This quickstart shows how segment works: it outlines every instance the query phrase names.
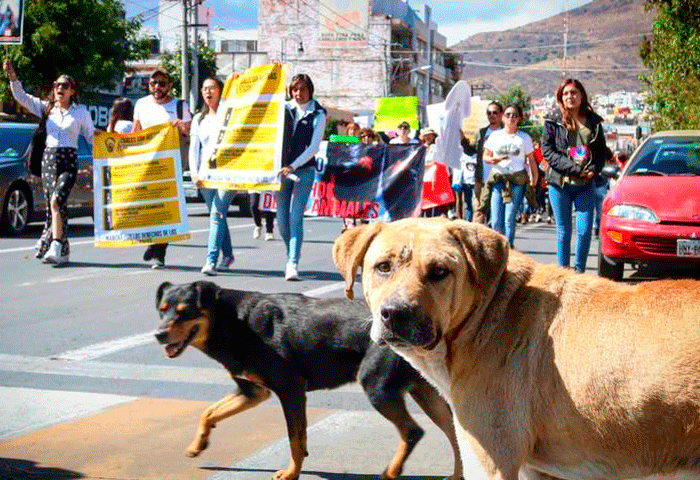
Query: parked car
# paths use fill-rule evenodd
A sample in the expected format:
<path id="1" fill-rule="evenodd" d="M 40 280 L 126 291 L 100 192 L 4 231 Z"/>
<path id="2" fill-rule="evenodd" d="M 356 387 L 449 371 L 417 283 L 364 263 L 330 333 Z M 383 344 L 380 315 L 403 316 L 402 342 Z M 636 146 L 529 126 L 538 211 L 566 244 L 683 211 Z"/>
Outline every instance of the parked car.
<path id="1" fill-rule="evenodd" d="M 191 181 L 191 174 L 189 170 L 185 170 L 183 173 L 183 188 L 186 199 L 186 201 L 193 202 L 203 202 L 204 200 L 199 191 L 199 188 Z M 247 191 L 236 191 L 232 200 L 231 204 L 238 207 L 241 215 L 246 216 L 251 216 L 250 207 L 250 198 Z"/>
<path id="2" fill-rule="evenodd" d="M 700 130 L 659 132 L 647 138 L 633 154 L 621 173 L 612 170 L 609 175 L 619 178 L 604 200 L 602 211 L 598 264 L 599 276 L 618 280 L 622 279 L 625 263 L 641 264 L 666 263 L 700 264 Z"/>
<path id="3" fill-rule="evenodd" d="M 15 235 L 22 233 L 29 222 L 45 220 L 45 201 L 40 179 L 32 176 L 27 169 L 27 157 L 30 143 L 37 125 L 24 123 L 0 123 L 0 199 L 2 207 L 0 214 L 0 227 L 4 233 Z M 92 151 L 84 138 L 80 136 L 78 155 L 78 172 L 75 185 L 68 200 L 69 216 L 85 216 L 93 214 Z"/>

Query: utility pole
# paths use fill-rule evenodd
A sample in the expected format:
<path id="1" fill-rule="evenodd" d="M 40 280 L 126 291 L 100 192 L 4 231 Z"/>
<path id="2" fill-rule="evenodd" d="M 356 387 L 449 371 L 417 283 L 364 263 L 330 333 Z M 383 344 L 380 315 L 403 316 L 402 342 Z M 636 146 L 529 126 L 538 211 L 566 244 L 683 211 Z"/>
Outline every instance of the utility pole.
<path id="1" fill-rule="evenodd" d="M 180 98 L 184 100 L 188 100 L 190 88 L 189 81 L 188 43 L 188 0 L 183 0 L 183 14 L 182 18 L 183 22 L 182 29 L 182 52 L 181 56 L 182 58 L 181 71 L 181 93 Z"/>
<path id="2" fill-rule="evenodd" d="M 431 100 L 431 81 L 433 62 L 433 57 L 432 53 L 433 45 L 433 31 L 431 27 L 431 9 L 426 3 L 425 8 L 425 20 L 427 28 L 427 41 L 428 67 L 426 71 L 426 78 L 424 95 L 425 115 L 425 123 L 427 126 L 427 108 Z"/>
<path id="3" fill-rule="evenodd" d="M 191 9 L 193 32 L 193 39 L 192 60 L 193 68 L 192 77 L 191 100 L 189 104 L 192 110 L 195 111 L 197 107 L 199 93 L 199 69 L 198 48 L 199 42 L 198 33 L 199 19 L 198 10 L 202 0 L 195 0 Z"/>

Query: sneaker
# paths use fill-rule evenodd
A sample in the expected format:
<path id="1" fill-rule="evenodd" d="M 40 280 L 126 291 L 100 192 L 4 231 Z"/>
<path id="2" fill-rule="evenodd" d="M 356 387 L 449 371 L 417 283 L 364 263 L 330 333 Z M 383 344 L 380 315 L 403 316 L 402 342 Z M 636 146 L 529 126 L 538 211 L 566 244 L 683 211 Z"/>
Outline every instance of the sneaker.
<path id="1" fill-rule="evenodd" d="M 234 261 L 235 259 L 233 255 L 229 256 L 231 257 L 225 256 L 223 256 L 217 268 L 219 270 L 227 270 Z"/>
<path id="2" fill-rule="evenodd" d="M 542 221 L 542 217 L 539 213 L 535 215 L 535 222 L 540 223 Z"/>
<path id="3" fill-rule="evenodd" d="M 297 269 L 296 265 L 292 264 L 287 264 L 285 274 L 285 280 L 290 281 L 296 281 L 300 280 Z"/>
<path id="4" fill-rule="evenodd" d="M 201 272 L 202 273 L 209 276 L 215 276 L 217 275 L 215 266 L 214 264 L 210 262 L 206 262 L 204 266 L 202 267 Z"/>
<path id="5" fill-rule="evenodd" d="M 42 259 L 46 255 L 47 251 L 47 250 L 42 239 L 39 239 L 35 245 L 35 258 Z"/>
<path id="6" fill-rule="evenodd" d="M 270 241 L 274 240 L 274 236 L 273 233 L 270 232 L 265 234 L 264 239 L 266 241 Z"/>
<path id="7" fill-rule="evenodd" d="M 259 239 L 261 236 L 261 226 L 256 226 L 254 227 L 253 238 L 255 239 Z"/>
<path id="8" fill-rule="evenodd" d="M 67 263 L 69 259 L 69 255 L 61 255 L 62 246 L 63 246 L 61 242 L 54 240 L 51 244 L 47 253 L 42 259 L 43 263 L 48 263 L 52 264 L 59 265 Z"/>
<path id="9" fill-rule="evenodd" d="M 164 259 L 157 258 L 153 258 L 152 261 L 151 269 L 163 269 L 165 266 Z"/>

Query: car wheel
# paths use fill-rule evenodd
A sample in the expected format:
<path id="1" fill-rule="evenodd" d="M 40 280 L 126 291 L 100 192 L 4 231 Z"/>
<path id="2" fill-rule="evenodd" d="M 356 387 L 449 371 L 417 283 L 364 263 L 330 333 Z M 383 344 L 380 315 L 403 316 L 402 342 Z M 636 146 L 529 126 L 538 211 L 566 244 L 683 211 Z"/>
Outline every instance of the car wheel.
<path id="1" fill-rule="evenodd" d="M 4 232 L 17 235 L 23 232 L 29 222 L 32 209 L 30 197 L 26 189 L 19 185 L 12 186 L 7 195 L 3 204 L 1 227 Z"/>
<path id="2" fill-rule="evenodd" d="M 603 255 L 599 243 L 598 256 L 598 275 L 601 277 L 610 279 L 616 281 L 622 281 L 624 270 L 624 262 L 616 262 L 608 258 Z"/>

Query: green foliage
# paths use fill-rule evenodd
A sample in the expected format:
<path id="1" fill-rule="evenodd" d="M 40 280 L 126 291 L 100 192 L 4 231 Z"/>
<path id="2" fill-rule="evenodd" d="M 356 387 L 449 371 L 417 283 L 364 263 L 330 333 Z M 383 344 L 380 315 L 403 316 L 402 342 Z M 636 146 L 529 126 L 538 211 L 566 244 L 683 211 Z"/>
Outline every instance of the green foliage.
<path id="1" fill-rule="evenodd" d="M 124 76 L 127 61 L 147 58 L 149 47 L 148 39 L 138 37 L 140 18 L 126 20 L 122 0 L 30 0 L 26 2 L 22 45 L 5 47 L 5 57 L 12 62 L 18 77 L 25 89 L 43 97 L 48 93 L 54 80 L 61 74 L 68 74 L 76 80 L 83 97 L 95 88 L 110 88 Z M 12 99 L 8 84 L 4 80 L 0 85 L 0 96 L 5 100 Z"/>
<path id="2" fill-rule="evenodd" d="M 181 82 L 182 72 L 182 49 L 180 48 L 173 53 L 167 52 L 161 55 L 160 63 L 163 69 L 171 74 L 173 78 L 173 95 L 180 96 L 182 86 Z M 213 49 L 200 41 L 198 45 L 198 72 L 200 85 L 190 87 L 199 91 L 202 82 L 206 77 L 216 76 L 217 69 L 216 64 L 216 55 Z M 190 75 L 193 70 L 192 48 L 188 49 L 189 67 Z M 201 106 L 202 100 L 199 93 L 197 107 Z"/>
<path id="3" fill-rule="evenodd" d="M 700 129 L 700 0 L 647 0 L 646 9 L 656 9 L 657 14 L 652 26 L 652 36 L 646 40 L 640 49 L 640 55 L 645 65 L 650 70 L 649 74 L 641 76 L 642 80 L 647 83 L 650 91 L 650 101 L 655 108 L 654 126 L 656 130 L 669 129 Z"/>
<path id="4" fill-rule="evenodd" d="M 526 117 L 531 109 L 532 98 L 529 94 L 527 96 L 520 85 L 515 85 L 506 92 L 498 95 L 495 100 L 502 104 L 505 108 L 508 104 L 513 103 L 521 107 Z"/>

